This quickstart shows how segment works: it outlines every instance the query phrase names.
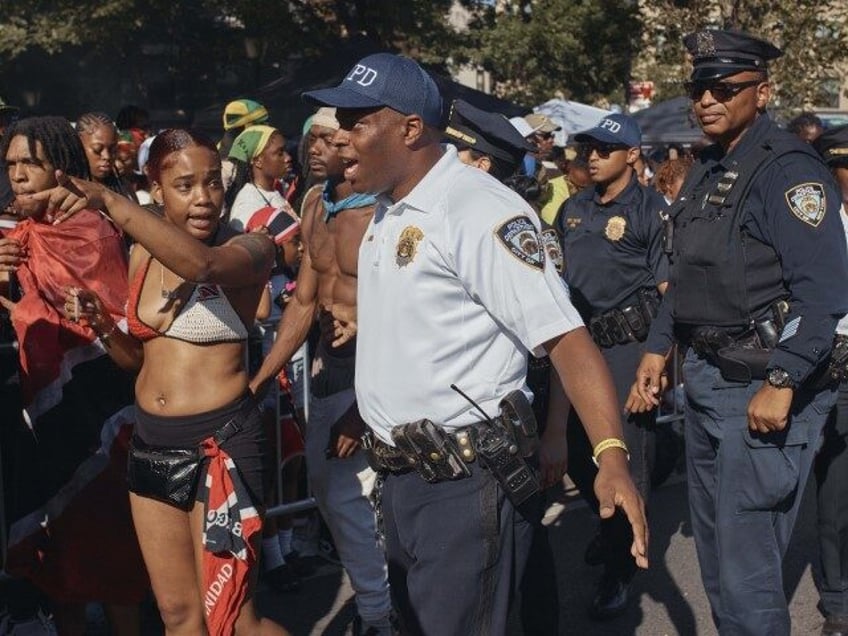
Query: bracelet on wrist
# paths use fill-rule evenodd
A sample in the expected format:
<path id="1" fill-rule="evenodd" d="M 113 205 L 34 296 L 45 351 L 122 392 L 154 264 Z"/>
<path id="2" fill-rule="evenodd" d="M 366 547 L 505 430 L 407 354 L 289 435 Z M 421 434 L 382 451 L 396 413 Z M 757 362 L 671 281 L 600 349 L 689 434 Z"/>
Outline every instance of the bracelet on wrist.
<path id="1" fill-rule="evenodd" d="M 624 451 L 629 462 L 630 457 L 628 448 L 623 440 L 616 438 L 606 438 L 598 443 L 593 450 L 592 459 L 597 467 L 599 464 L 599 457 L 601 453 L 612 448 L 618 448 Z"/>

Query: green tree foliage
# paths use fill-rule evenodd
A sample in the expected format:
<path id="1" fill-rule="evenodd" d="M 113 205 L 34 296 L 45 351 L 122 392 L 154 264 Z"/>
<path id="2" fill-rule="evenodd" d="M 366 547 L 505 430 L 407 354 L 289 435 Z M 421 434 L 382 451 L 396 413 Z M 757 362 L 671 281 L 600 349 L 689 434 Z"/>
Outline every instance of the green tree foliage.
<path id="1" fill-rule="evenodd" d="M 98 35 L 115 27 L 121 20 L 126 19 L 134 4 L 133 0 L 105 0 L 101 2 L 82 3 L 71 0 L 32 0 L 28 2 L 4 2 L 2 15 L 0 19 L 0 58 L 10 59 L 32 48 L 40 48 L 50 53 L 58 52 L 70 45 L 87 44 L 98 40 Z"/>
<path id="2" fill-rule="evenodd" d="M 784 50 L 784 56 L 771 65 L 771 74 L 775 88 L 773 103 L 780 108 L 789 111 L 826 102 L 825 92 L 845 71 L 844 65 L 848 59 L 848 4 L 843 0 L 639 0 L 644 24 L 643 55 L 635 65 L 635 79 L 653 79 L 658 85 L 658 98 L 682 94 L 682 81 L 688 74 L 690 66 L 680 40 L 687 33 L 707 26 L 742 29 L 772 42 Z"/>
<path id="3" fill-rule="evenodd" d="M 465 58 L 482 66 L 491 73 L 498 93 L 521 103 L 532 105 L 556 96 L 588 102 L 609 101 L 620 102 L 624 96 L 630 68 L 641 28 L 636 6 L 631 0 L 509 0 L 482 8 L 471 30 L 472 39 L 465 51 Z"/>
<path id="4" fill-rule="evenodd" d="M 65 79 L 53 62 L 74 58 L 82 75 L 91 75 L 93 67 L 112 67 L 121 84 L 133 83 L 135 92 L 152 103 L 170 99 L 168 106 L 199 104 L 254 87 L 261 81 L 285 73 L 287 61 L 328 52 L 345 38 L 367 38 L 378 46 L 412 55 L 421 61 L 446 68 L 468 62 L 490 71 L 497 94 L 531 106 L 556 95 L 591 103 L 624 101 L 628 80 L 654 80 L 660 99 L 680 94 L 689 64 L 681 42 L 683 34 L 704 26 L 739 27 L 771 40 L 787 52 L 773 67 L 777 103 L 788 110 L 823 101 L 823 89 L 841 73 L 848 49 L 848 3 L 844 0 L 456 0 L 196 0 L 31 0 L 4 3 L 0 24 L 0 74 L 14 67 L 19 76 L 46 84 L 54 75 Z M 459 6 L 471 17 L 465 28 L 457 29 L 446 17 Z M 43 67 L 28 75 L 20 70 L 27 56 L 36 56 Z"/>

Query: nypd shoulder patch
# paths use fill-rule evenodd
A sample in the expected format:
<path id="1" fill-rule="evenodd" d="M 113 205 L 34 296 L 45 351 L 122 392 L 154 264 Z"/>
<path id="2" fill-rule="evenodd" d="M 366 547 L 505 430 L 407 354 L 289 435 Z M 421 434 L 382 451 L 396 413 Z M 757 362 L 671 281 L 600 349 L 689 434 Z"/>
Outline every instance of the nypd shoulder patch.
<path id="1" fill-rule="evenodd" d="M 495 230 L 495 234 L 506 249 L 525 264 L 540 270 L 544 269 L 545 258 L 543 246 L 536 228 L 526 216 L 520 215 L 506 221 Z"/>
<path id="2" fill-rule="evenodd" d="M 562 274 L 564 269 L 564 258 L 558 234 L 555 230 L 550 228 L 541 231 L 541 241 L 547 257 L 554 265 L 558 273 Z"/>
<path id="3" fill-rule="evenodd" d="M 785 192 L 785 198 L 792 214 L 805 223 L 816 228 L 825 216 L 827 204 L 825 192 L 822 183 L 808 182 L 796 186 Z"/>

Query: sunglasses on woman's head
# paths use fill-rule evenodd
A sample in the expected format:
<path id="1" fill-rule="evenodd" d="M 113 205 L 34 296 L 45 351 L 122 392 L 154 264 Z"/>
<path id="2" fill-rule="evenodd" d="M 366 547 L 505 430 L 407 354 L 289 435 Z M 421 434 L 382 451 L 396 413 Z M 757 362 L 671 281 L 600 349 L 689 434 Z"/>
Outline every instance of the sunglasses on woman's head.
<path id="1" fill-rule="evenodd" d="M 698 101 L 702 98 L 706 91 L 709 90 L 713 98 L 720 102 L 725 102 L 730 100 L 742 91 L 748 88 L 758 85 L 765 80 L 760 79 L 742 82 L 734 82 L 707 80 L 708 81 L 688 81 L 684 83 L 685 90 L 692 101 Z"/>

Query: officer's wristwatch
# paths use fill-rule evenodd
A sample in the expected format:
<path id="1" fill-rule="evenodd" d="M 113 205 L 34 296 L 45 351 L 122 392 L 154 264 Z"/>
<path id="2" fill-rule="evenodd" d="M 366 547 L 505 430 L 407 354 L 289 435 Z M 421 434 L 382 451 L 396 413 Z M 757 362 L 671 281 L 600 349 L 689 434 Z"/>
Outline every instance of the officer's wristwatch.
<path id="1" fill-rule="evenodd" d="M 791 376 L 789 372 L 780 367 L 773 367 L 767 370 L 766 382 L 773 387 L 781 389 L 785 388 L 789 388 L 793 389 L 797 388 L 797 384 Z"/>

